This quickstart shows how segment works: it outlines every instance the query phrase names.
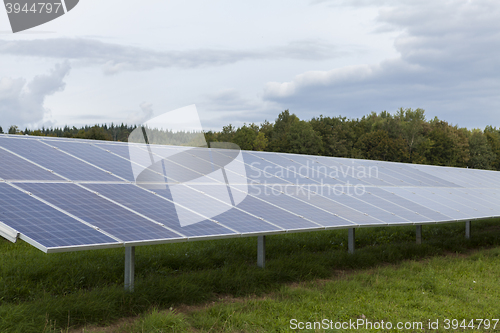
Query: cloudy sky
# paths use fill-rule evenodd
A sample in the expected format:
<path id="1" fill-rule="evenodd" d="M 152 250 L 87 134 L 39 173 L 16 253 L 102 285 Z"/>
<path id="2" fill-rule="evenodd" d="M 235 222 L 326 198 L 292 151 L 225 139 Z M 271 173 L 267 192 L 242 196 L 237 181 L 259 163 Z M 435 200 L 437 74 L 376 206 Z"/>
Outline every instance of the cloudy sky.
<path id="1" fill-rule="evenodd" d="M 0 124 L 4 129 L 13 124 L 23 127 L 79 125 L 101 123 L 139 123 L 162 113 L 196 103 L 204 129 L 218 129 L 230 123 L 234 125 L 275 119 L 279 112 L 287 108 L 304 120 L 321 115 L 357 118 L 374 111 L 395 111 L 398 107 L 425 108 L 428 119 L 436 116 L 457 125 L 470 128 L 500 125 L 500 2 L 484 0 L 301 0 L 245 1 L 215 0 L 211 1 L 153 0 L 134 1 L 124 0 L 82 0 L 74 9 L 56 20 L 21 33 L 12 34 L 5 9 L 0 7 Z"/>

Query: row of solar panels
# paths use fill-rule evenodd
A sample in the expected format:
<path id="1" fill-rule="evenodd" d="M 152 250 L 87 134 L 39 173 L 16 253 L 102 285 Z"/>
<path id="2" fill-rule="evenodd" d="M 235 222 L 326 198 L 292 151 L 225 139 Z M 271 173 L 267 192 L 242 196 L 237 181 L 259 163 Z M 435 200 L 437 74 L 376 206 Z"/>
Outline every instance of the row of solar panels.
<path id="1" fill-rule="evenodd" d="M 193 149 L 182 147 L 148 146 L 88 141 L 9 136 L 0 136 L 0 229 L 0 234 L 14 241 L 19 236 L 45 252 L 67 251 L 90 248 L 146 244 L 215 238 L 349 227 L 457 221 L 500 216 L 500 178 L 497 172 L 470 170 L 299 155 L 252 152 L 242 152 L 243 160 L 234 159 L 232 163 L 241 164 L 243 172 L 237 175 L 237 169 L 229 168 L 225 179 L 206 172 L 217 167 L 213 160 L 231 163 L 230 154 L 223 150 Z M 158 181 L 158 173 L 146 167 L 158 160 L 171 171 L 165 175 L 166 181 L 182 189 L 173 191 L 174 186 L 160 186 L 154 189 L 135 183 L 134 166 L 144 168 L 141 173 L 150 174 L 151 181 Z M 238 193 L 243 200 L 234 203 Z M 179 185 L 179 178 L 188 182 Z"/>
<path id="2" fill-rule="evenodd" d="M 262 152 L 250 152 L 242 151 L 245 163 L 246 175 L 253 182 L 267 183 L 306 184 L 385 186 L 454 187 L 500 188 L 500 176 L 497 172 L 482 170 L 469 170 L 386 162 Z M 135 154 L 134 163 L 147 164 L 149 157 L 143 145 L 133 145 L 93 141 L 41 139 L 0 135 L 0 159 L 5 162 L 0 165 L 1 177 L 7 180 L 64 180 L 62 178 L 20 161 L 23 157 L 66 178 L 75 181 L 135 181 L 131 166 L 130 152 L 143 151 L 147 154 Z M 201 173 L 196 168 L 203 170 L 210 168 L 213 163 L 211 155 L 223 156 L 223 150 L 195 149 L 183 147 L 153 146 L 154 155 L 170 164 L 169 169 L 173 171 L 169 181 L 176 182 L 178 178 L 196 178 Z M 13 163 L 20 167 L 12 168 Z"/>

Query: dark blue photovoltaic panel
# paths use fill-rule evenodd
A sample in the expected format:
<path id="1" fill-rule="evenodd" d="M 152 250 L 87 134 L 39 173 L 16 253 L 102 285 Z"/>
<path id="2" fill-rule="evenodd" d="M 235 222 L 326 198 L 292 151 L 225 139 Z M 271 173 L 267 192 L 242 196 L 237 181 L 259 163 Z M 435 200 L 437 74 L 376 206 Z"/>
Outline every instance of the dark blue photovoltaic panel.
<path id="1" fill-rule="evenodd" d="M 334 200 L 308 191 L 306 186 L 289 186 L 285 189 L 285 193 L 293 197 L 297 198 L 335 214 L 349 221 L 359 224 L 366 225 L 370 224 L 377 225 L 386 224 L 386 222 L 376 219 L 361 212 L 354 208 L 341 204 Z"/>
<path id="2" fill-rule="evenodd" d="M 378 178 L 386 179 L 397 186 L 433 186 L 426 180 L 422 178 L 416 179 L 410 176 L 409 172 L 405 172 L 398 168 L 393 165 L 391 166 L 392 163 L 377 161 L 360 160 L 356 160 L 356 164 L 367 168 L 373 165 L 377 167 Z"/>
<path id="3" fill-rule="evenodd" d="M 452 188 L 454 189 L 433 189 L 436 190 L 441 190 L 446 191 L 446 194 L 450 195 L 453 200 L 468 203 L 469 207 L 475 208 L 479 210 L 486 215 L 491 216 L 500 216 L 500 206 L 498 203 L 493 205 L 488 202 L 484 201 L 484 199 L 478 197 L 472 193 L 468 193 L 467 189 Z"/>
<path id="4" fill-rule="evenodd" d="M 214 222 L 205 219 L 192 225 L 181 226 L 179 220 L 174 204 L 142 189 L 137 186 L 130 184 L 86 184 L 85 186 L 121 204 L 155 220 L 188 237 L 235 234 L 234 232 Z M 194 214 L 181 207 L 177 207 L 178 210 L 184 210 L 183 215 L 188 214 Z M 170 193 L 165 196 L 171 198 Z M 163 193 L 168 193 L 166 189 Z"/>
<path id="5" fill-rule="evenodd" d="M 356 198 L 358 199 L 371 204 L 378 207 L 402 217 L 409 221 L 416 223 L 421 222 L 433 222 L 434 220 L 419 214 L 416 214 L 416 212 L 409 209 L 408 207 L 402 206 L 387 200 L 385 200 L 375 195 L 370 192 L 371 188 L 367 188 L 364 194 Z"/>
<path id="6" fill-rule="evenodd" d="M 182 238 L 182 236 L 137 215 L 93 193 L 73 184 L 24 184 L 17 184 L 24 189 L 89 223 L 111 234 L 124 241 L 130 242 L 135 241 L 165 240 L 169 239 Z"/>
<path id="7" fill-rule="evenodd" d="M 96 147 L 90 143 L 80 142 L 51 141 L 46 143 L 59 148 L 62 152 L 63 151 L 75 156 L 114 174 L 124 178 L 129 181 L 134 181 L 134 178 L 130 162 Z"/>
<path id="8" fill-rule="evenodd" d="M 356 184 L 361 183 L 366 185 L 368 184 L 359 180 L 360 179 L 353 178 L 345 172 L 343 174 L 342 170 L 339 170 L 322 163 L 317 159 L 313 158 L 314 156 L 303 155 L 293 154 L 284 154 L 280 153 L 276 155 L 285 160 L 291 160 L 301 165 L 306 166 L 311 169 L 310 173 L 321 179 L 321 178 L 325 176 L 317 176 L 320 175 L 326 175 L 333 181 L 328 184 L 345 184 L 349 181 L 350 184 Z"/>
<path id="9" fill-rule="evenodd" d="M 129 147 L 127 144 L 107 143 L 102 143 L 100 142 L 95 144 L 96 146 L 115 154 L 127 159 L 130 160 Z"/>
<path id="10" fill-rule="evenodd" d="M 251 216 L 247 213 L 235 208 L 233 208 L 212 218 L 224 225 L 234 229 L 241 233 L 252 233 L 277 232 L 284 231 L 284 229 L 270 224 L 255 217 Z"/>
<path id="11" fill-rule="evenodd" d="M 333 185 L 338 184 L 343 184 L 343 182 L 328 176 L 325 166 L 323 170 L 317 168 L 317 164 L 312 161 L 305 165 L 297 162 L 290 158 L 290 159 L 285 158 L 282 154 L 271 153 L 267 152 L 252 152 L 248 154 L 253 155 L 258 158 L 262 158 L 266 160 L 276 164 L 280 166 L 285 170 L 294 171 L 298 177 L 305 177 L 314 180 L 319 184 L 329 184 Z"/>
<path id="12" fill-rule="evenodd" d="M 418 169 L 415 164 L 413 164 L 409 165 L 400 163 L 397 165 L 401 165 L 404 169 L 406 173 L 406 170 L 410 170 L 413 172 L 412 175 L 415 175 L 426 179 L 430 181 L 433 185 L 431 186 L 440 187 L 460 187 L 460 186 L 452 182 L 450 182 L 437 176 L 437 175 L 426 173 Z"/>
<path id="13" fill-rule="evenodd" d="M 238 208 L 250 214 L 254 215 L 267 221 L 284 229 L 297 229 L 318 228 L 322 228 L 322 226 L 304 219 L 298 216 L 253 197 L 247 196 L 243 201 L 237 204 Z M 191 186 L 194 188 L 201 190 L 206 186 Z M 226 187 L 226 185 L 210 185 L 213 186 L 221 186 Z"/>
<path id="14" fill-rule="evenodd" d="M 436 179 L 432 179 L 424 174 L 415 169 L 410 166 L 400 163 L 379 162 L 385 173 L 392 173 L 394 177 L 398 177 L 408 182 L 414 181 L 413 182 L 415 186 L 422 186 L 431 187 L 448 186 L 456 187 L 457 185 L 448 182 L 440 181 Z"/>
<path id="15" fill-rule="evenodd" d="M 229 237 L 239 234 L 262 234 L 325 228 L 438 222 L 500 216 L 500 172 L 352 159 L 277 153 L 137 144 L 73 139 L 0 135 L 0 177 L 10 182 L 0 183 L 0 221 L 49 249 L 103 244 L 118 245 L 120 241 L 105 236 L 104 231 L 125 242 L 171 241 L 199 237 Z M 101 232 L 12 187 L 21 187 L 91 225 L 100 228 Z M 82 181 L 84 187 L 66 182 L 55 173 L 77 182 Z"/>
<path id="16" fill-rule="evenodd" d="M 500 187 L 500 178 L 498 177 L 498 173 L 497 171 L 485 170 L 479 170 L 475 169 L 477 170 L 472 170 L 475 175 L 483 184 L 487 184 L 492 187 L 496 187 L 496 188 Z"/>
<path id="17" fill-rule="evenodd" d="M 479 184 L 477 180 L 473 179 L 473 170 L 462 169 L 456 168 L 443 167 L 428 165 L 413 165 L 414 168 L 430 176 L 433 176 L 443 180 L 451 183 L 455 185 L 448 187 L 479 187 L 477 186 L 484 187 Z"/>
<path id="18" fill-rule="evenodd" d="M 247 163 L 243 163 L 245 170 L 245 174 L 247 178 L 248 184 L 292 184 L 292 182 L 282 179 L 276 177 L 271 173 L 266 172 L 258 168 L 254 167 Z M 213 154 L 215 160 L 225 165 L 230 162 L 229 156 L 225 155 L 224 149 L 211 149 L 211 153 Z M 224 155 L 228 159 L 224 161 Z M 228 171 L 230 174 L 231 170 Z M 241 162 L 235 161 L 239 163 Z"/>
<path id="19" fill-rule="evenodd" d="M 187 187 L 181 191 L 176 192 L 174 202 L 182 203 L 186 207 L 202 215 L 207 216 L 223 225 L 235 230 L 240 233 L 244 233 L 264 231 L 279 231 L 283 229 L 272 225 L 243 211 L 233 208 L 230 202 L 209 196 L 198 192 Z M 155 190 L 156 194 L 166 197 L 170 195 L 169 190 Z"/>
<path id="20" fill-rule="evenodd" d="M 262 218 L 282 228 L 289 230 L 299 229 L 322 228 L 322 226 L 312 222 L 279 208 L 248 195 L 242 202 L 237 205 L 237 207 L 252 214 Z"/>
<path id="21" fill-rule="evenodd" d="M 294 155 L 286 154 L 286 156 L 292 156 L 291 158 L 298 161 L 304 165 L 308 162 L 300 160 L 304 158 L 314 161 L 321 165 L 328 167 L 328 173 L 330 177 L 333 177 L 347 184 L 354 186 L 359 184 L 367 186 L 373 184 L 366 180 L 372 178 L 371 169 L 367 170 L 366 169 L 358 170 L 351 165 L 344 165 L 338 162 L 333 158 L 321 156 L 299 155 Z M 383 182 L 384 185 L 392 185 L 387 183 Z"/>
<path id="22" fill-rule="evenodd" d="M 46 170 L 12 154 L 0 148 L 0 178 L 7 180 L 57 180 L 64 181 L 64 179 Z"/>
<path id="23" fill-rule="evenodd" d="M 489 207 L 493 207 L 496 209 L 500 210 L 500 191 L 499 191 L 495 189 L 461 189 L 461 191 L 466 192 L 472 195 L 473 195 L 479 200 Z"/>
<path id="24" fill-rule="evenodd" d="M 465 200 L 460 198 L 456 196 L 451 196 L 449 192 L 445 189 L 441 188 L 421 188 L 420 191 L 422 191 L 421 193 L 425 194 L 427 198 L 437 201 L 447 206 L 455 209 L 471 217 L 480 217 L 491 216 L 490 212 L 486 213 L 481 210 L 480 207 L 473 208 L 470 206 L 474 206 L 471 201 Z"/>
<path id="25" fill-rule="evenodd" d="M 256 198 L 247 195 L 243 192 L 239 192 L 233 188 L 232 191 L 232 195 L 240 199 L 239 201 L 234 203 L 239 209 L 263 219 L 286 230 L 293 229 L 323 228 L 322 226 L 304 219 L 296 215 L 279 208 Z M 227 193 L 228 189 L 225 183 L 220 185 L 190 185 L 191 188 L 211 194 L 216 198 L 222 198 L 224 193 Z"/>
<path id="26" fill-rule="evenodd" d="M 379 186 L 407 186 L 412 185 L 399 179 L 393 177 L 380 171 L 376 164 L 374 163 L 367 166 L 360 165 L 356 159 L 335 158 L 331 158 L 329 163 L 333 165 L 333 163 L 338 163 L 341 170 L 351 170 L 351 177 L 354 173 L 355 176 L 372 185 Z"/>
<path id="27" fill-rule="evenodd" d="M 12 187 L 5 183 L 0 183 L 0 221 L 47 248 L 58 247 L 80 246 L 101 244 L 118 243 L 117 241 L 98 231 L 78 221 L 24 193 L 21 191 Z"/>
<path id="28" fill-rule="evenodd" d="M 418 188 L 385 188 L 384 190 L 392 192 L 397 196 L 413 202 L 430 210 L 446 216 L 445 218 L 439 219 L 434 219 L 437 221 L 445 221 L 456 220 L 465 220 L 471 217 L 466 214 L 461 212 L 451 207 L 447 206 L 443 204 L 438 201 L 435 201 L 426 197 L 425 194 L 417 193 Z M 371 189 L 377 196 L 381 189 Z M 432 218 L 433 217 L 425 213 L 424 216 Z"/>
<path id="29" fill-rule="evenodd" d="M 119 179 L 111 175 L 64 153 L 48 146 L 36 140 L 30 139 L 7 139 L 0 137 L 0 145 L 18 154 L 23 157 L 55 172 L 74 181 L 120 181 Z"/>
<path id="30" fill-rule="evenodd" d="M 294 198 L 285 194 L 280 191 L 273 189 L 273 186 L 253 185 L 249 187 L 249 194 L 256 197 L 285 209 L 298 215 L 304 216 L 306 218 L 326 227 L 354 226 L 355 224 L 344 219 L 334 214 L 321 209 L 313 205 L 309 202 L 305 202 L 296 198 Z"/>
<path id="31" fill-rule="evenodd" d="M 384 207 L 379 208 L 366 202 L 361 200 L 364 192 L 362 192 L 358 195 L 355 194 L 354 189 L 346 190 L 349 194 L 341 193 L 336 193 L 335 191 L 331 191 L 326 187 L 321 187 L 316 193 L 323 196 L 334 200 L 339 203 L 347 206 L 357 210 L 372 217 L 384 222 L 389 223 L 407 223 L 411 221 L 391 213 L 383 209 Z"/>
<path id="32" fill-rule="evenodd" d="M 242 155 L 245 163 L 253 167 L 282 179 L 283 179 L 294 184 L 321 184 L 314 180 L 305 177 L 297 173 L 291 168 L 286 168 L 272 163 L 268 161 L 255 156 L 245 151 L 242 151 Z M 280 182 L 283 183 L 283 181 Z"/>

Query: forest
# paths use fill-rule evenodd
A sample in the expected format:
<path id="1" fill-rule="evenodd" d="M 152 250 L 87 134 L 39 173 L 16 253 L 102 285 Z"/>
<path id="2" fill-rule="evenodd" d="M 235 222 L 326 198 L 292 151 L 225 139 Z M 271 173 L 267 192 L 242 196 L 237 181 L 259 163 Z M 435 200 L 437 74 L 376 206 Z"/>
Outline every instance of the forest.
<path id="1" fill-rule="evenodd" d="M 217 131 L 204 132 L 206 142 L 231 142 L 237 144 L 244 150 L 255 150 L 366 159 L 481 169 L 500 170 L 500 130 L 492 126 L 488 126 L 483 130 L 462 128 L 437 118 L 427 120 L 423 109 L 401 108 L 392 114 L 384 110 L 378 114 L 374 112 L 361 118 L 351 119 L 341 116 L 335 117 L 321 116 L 306 120 L 302 120 L 288 110 L 282 111 L 273 122 L 265 121 L 258 125 L 251 123 L 237 128 L 230 124 Z M 35 130 L 21 130 L 16 126 L 10 126 L 7 132 L 11 134 L 21 134 L 117 141 L 127 141 L 130 134 L 137 126 L 133 125 L 104 124 L 79 128 L 66 126 L 62 128 L 43 128 Z M 0 133 L 4 132 L 0 126 Z"/>

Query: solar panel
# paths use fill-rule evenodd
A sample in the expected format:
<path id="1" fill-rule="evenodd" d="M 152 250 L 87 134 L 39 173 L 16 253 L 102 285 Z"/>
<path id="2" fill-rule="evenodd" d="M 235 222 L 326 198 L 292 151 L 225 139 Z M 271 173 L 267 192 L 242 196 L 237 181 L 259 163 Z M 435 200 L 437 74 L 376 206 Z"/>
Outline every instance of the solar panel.
<path id="1" fill-rule="evenodd" d="M 0 135 L 0 234 L 12 240 L 21 237 L 46 252 L 75 250 L 89 248 L 138 245 L 241 236 L 262 235 L 297 231 L 457 221 L 500 216 L 500 173 L 488 171 L 304 155 L 173 146 L 165 146 L 57 138 Z"/>
<path id="2" fill-rule="evenodd" d="M 82 161 L 51 147 L 40 140 L 34 139 L 28 139 L 23 137 L 19 138 L 10 138 L 0 137 L 0 146 L 25 158 L 37 164 L 69 179 L 77 181 L 121 181 L 119 179 Z"/>
<path id="3" fill-rule="evenodd" d="M 39 167 L 32 163 L 5 150 L 0 149 L 0 178 L 7 180 L 31 180 L 29 181 L 38 180 L 42 181 L 45 180 L 56 180 L 63 181 L 64 179 L 45 169 Z"/>
<path id="4" fill-rule="evenodd" d="M 382 188 L 383 190 L 390 191 L 398 196 L 413 202 L 419 205 L 434 211 L 442 215 L 447 216 L 435 221 L 463 220 L 471 219 L 473 217 L 463 212 L 462 212 L 453 205 L 450 206 L 440 202 L 437 198 L 429 198 L 430 193 L 426 191 L 422 188 Z"/>
<path id="5" fill-rule="evenodd" d="M 23 192 L 16 188 L 5 183 L 0 183 L 0 229 L 2 225 L 10 227 L 12 233 L 12 240 L 14 242 L 20 232 L 23 239 L 40 249 L 47 252 L 52 252 L 52 249 L 65 249 L 92 248 L 116 246 L 122 243 L 101 232 L 75 219 Z"/>
<path id="6" fill-rule="evenodd" d="M 182 234 L 172 231 L 162 226 L 123 208 L 105 199 L 99 195 L 74 184 L 48 183 L 19 183 L 18 186 L 25 190 L 30 192 L 48 202 L 100 229 L 115 236 L 124 242 L 138 242 L 136 241 L 148 242 L 171 239 L 181 239 L 186 237 Z"/>
<path id="7" fill-rule="evenodd" d="M 253 196 L 282 208 L 295 214 L 303 216 L 309 220 L 313 221 L 327 228 L 335 228 L 353 226 L 357 225 L 337 215 L 312 204 L 311 202 L 298 199 L 288 195 L 279 188 L 274 186 L 260 185 L 253 185 L 249 187 L 249 195 Z"/>

